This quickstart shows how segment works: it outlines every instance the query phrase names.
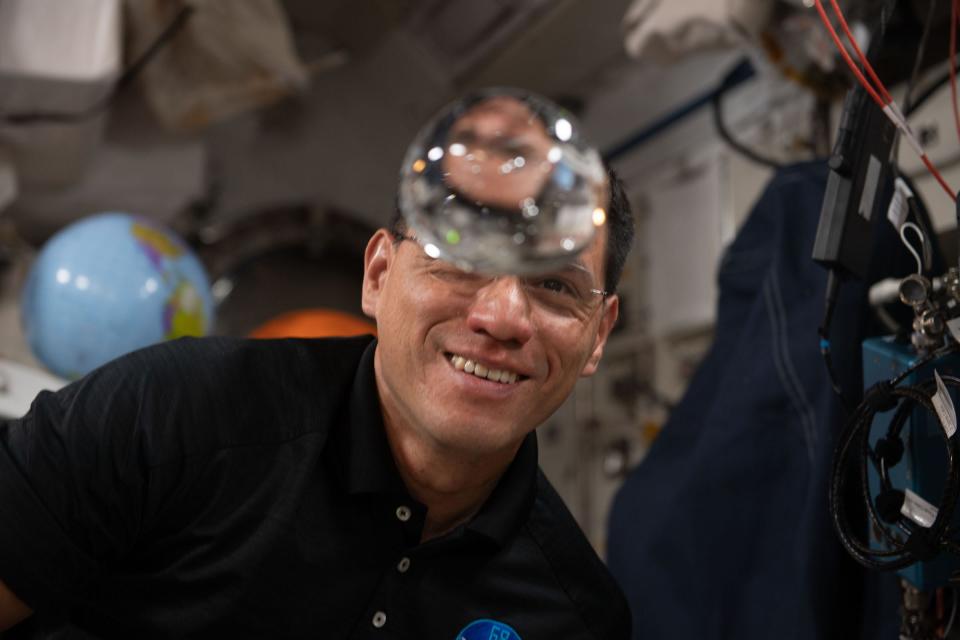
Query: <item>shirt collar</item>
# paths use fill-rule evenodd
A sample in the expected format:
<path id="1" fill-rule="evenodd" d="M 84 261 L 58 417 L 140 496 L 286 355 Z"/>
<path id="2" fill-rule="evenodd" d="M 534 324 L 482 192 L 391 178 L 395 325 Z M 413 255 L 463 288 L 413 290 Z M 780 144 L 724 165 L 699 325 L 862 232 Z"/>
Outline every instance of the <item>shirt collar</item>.
<path id="1" fill-rule="evenodd" d="M 337 427 L 336 457 L 332 462 L 338 469 L 343 486 L 348 494 L 375 493 L 407 493 L 395 464 L 386 438 L 374 371 L 374 356 L 377 344 L 374 338 L 363 352 L 356 371 L 347 404 L 347 409 Z"/>
<path id="2" fill-rule="evenodd" d="M 338 427 L 337 459 L 332 462 L 340 469 L 339 474 L 346 490 L 349 494 L 372 493 L 387 493 L 408 495 L 392 456 L 386 436 L 373 365 L 377 341 L 373 339 L 363 353 L 353 381 L 346 414 Z M 515 457 L 485 503 L 471 521 L 466 524 L 465 530 L 485 537 L 502 546 L 526 519 L 535 500 L 538 452 L 536 435 L 532 432 L 525 437 Z"/>
<path id="3" fill-rule="evenodd" d="M 473 519 L 467 524 L 466 529 L 491 539 L 502 547 L 520 525 L 525 522 L 535 500 L 538 465 L 538 447 L 535 433 L 531 432 L 524 439 L 514 459 L 487 500 Z"/>

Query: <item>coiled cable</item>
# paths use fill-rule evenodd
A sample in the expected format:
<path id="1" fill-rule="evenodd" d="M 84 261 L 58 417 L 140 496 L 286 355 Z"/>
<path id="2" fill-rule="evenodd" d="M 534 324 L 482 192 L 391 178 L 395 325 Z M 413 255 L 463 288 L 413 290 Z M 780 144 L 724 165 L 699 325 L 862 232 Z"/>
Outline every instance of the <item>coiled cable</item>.
<path id="1" fill-rule="evenodd" d="M 863 400 L 847 422 L 835 449 L 829 495 L 831 518 L 842 545 L 853 558 L 867 568 L 889 571 L 901 569 L 918 561 L 928 560 L 942 552 L 960 554 L 960 541 L 953 539 L 952 519 L 960 492 L 960 449 L 954 436 L 948 434 L 935 409 L 932 399 L 937 391 L 937 384 L 934 378 L 912 385 L 902 385 L 906 378 L 935 360 L 960 350 L 960 345 L 952 341 L 948 345 L 923 357 L 894 378 L 879 383 L 868 389 Z M 890 469 L 901 461 L 904 452 L 903 431 L 915 408 L 922 408 L 932 414 L 939 425 L 946 454 L 947 469 L 944 487 L 937 505 L 936 515 L 929 527 L 924 527 L 901 515 L 906 492 L 893 486 L 889 474 Z M 869 524 L 885 547 L 872 547 L 855 531 L 849 519 L 844 501 L 848 472 L 847 462 L 853 453 L 857 453 L 859 492 L 864 502 Z M 896 410 L 884 435 L 872 446 L 869 439 L 876 414 Z M 879 478 L 880 492 L 875 498 L 870 494 L 869 475 L 871 465 Z M 941 379 L 946 387 L 960 389 L 960 378 L 944 374 Z"/>

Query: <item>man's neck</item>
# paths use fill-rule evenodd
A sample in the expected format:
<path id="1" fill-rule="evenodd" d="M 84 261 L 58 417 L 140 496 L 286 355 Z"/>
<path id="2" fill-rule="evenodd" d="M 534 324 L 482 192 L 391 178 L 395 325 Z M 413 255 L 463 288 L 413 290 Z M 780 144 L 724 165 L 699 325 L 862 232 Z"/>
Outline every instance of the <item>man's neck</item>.
<path id="1" fill-rule="evenodd" d="M 412 496 L 427 507 L 427 514 L 421 541 L 439 537 L 471 519 L 483 505 L 516 454 L 516 449 L 494 456 L 466 456 L 422 442 L 413 430 L 401 427 L 385 415 L 385 425 L 388 441 L 401 478 Z"/>

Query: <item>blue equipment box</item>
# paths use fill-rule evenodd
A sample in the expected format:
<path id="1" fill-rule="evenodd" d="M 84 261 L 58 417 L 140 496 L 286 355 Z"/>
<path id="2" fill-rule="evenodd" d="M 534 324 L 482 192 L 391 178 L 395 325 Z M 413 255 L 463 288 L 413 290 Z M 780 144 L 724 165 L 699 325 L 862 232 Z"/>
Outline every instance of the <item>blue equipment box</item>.
<path id="1" fill-rule="evenodd" d="M 934 505 L 939 504 L 946 479 L 947 461 L 940 425 L 935 416 L 923 407 L 914 407 L 901 432 L 905 449 L 903 459 L 888 471 L 894 489 L 909 489 Z M 907 369 L 920 358 L 911 345 L 894 342 L 892 337 L 866 339 L 862 346 L 864 384 L 867 389 L 878 381 L 890 379 Z M 951 573 L 960 569 L 960 558 L 947 554 L 942 554 L 932 561 L 916 563 L 896 572 L 921 591 L 946 586 Z M 913 385 L 932 379 L 935 370 L 942 375 L 960 376 L 960 355 L 953 354 L 926 364 L 908 376 L 901 385 Z M 872 446 L 885 435 L 896 410 L 876 414 L 871 428 L 869 440 Z M 879 476 L 872 464 L 868 464 L 868 479 L 871 498 L 875 500 L 880 490 Z M 885 548 L 885 544 L 871 523 L 870 544 L 872 548 Z M 887 525 L 888 530 L 900 539 L 906 538 L 894 525 Z M 956 389 L 948 387 L 955 406 L 960 407 Z M 960 508 L 954 513 L 953 527 L 960 525 Z"/>

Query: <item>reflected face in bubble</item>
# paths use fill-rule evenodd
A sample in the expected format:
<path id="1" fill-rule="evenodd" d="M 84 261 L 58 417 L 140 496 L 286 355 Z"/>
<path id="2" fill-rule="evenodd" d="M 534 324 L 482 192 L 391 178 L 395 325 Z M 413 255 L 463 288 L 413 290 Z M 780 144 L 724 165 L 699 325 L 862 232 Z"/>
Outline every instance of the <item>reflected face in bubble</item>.
<path id="1" fill-rule="evenodd" d="M 398 205 L 408 226 L 429 250 L 465 270 L 505 274 L 534 274 L 555 269 L 588 245 L 603 222 L 603 208 L 607 200 L 607 178 L 600 153 L 588 143 L 575 119 L 556 104 L 528 92 L 505 88 L 481 91 L 462 98 L 445 107 L 422 127 L 408 148 L 399 174 Z"/>
<path id="2" fill-rule="evenodd" d="M 554 145 L 544 123 L 523 101 L 511 96 L 496 96 L 481 101 L 468 109 L 456 119 L 451 127 L 442 165 L 446 183 L 458 195 L 468 198 L 477 204 L 509 211 L 521 211 L 524 201 L 535 200 L 553 171 L 549 153 Z"/>

